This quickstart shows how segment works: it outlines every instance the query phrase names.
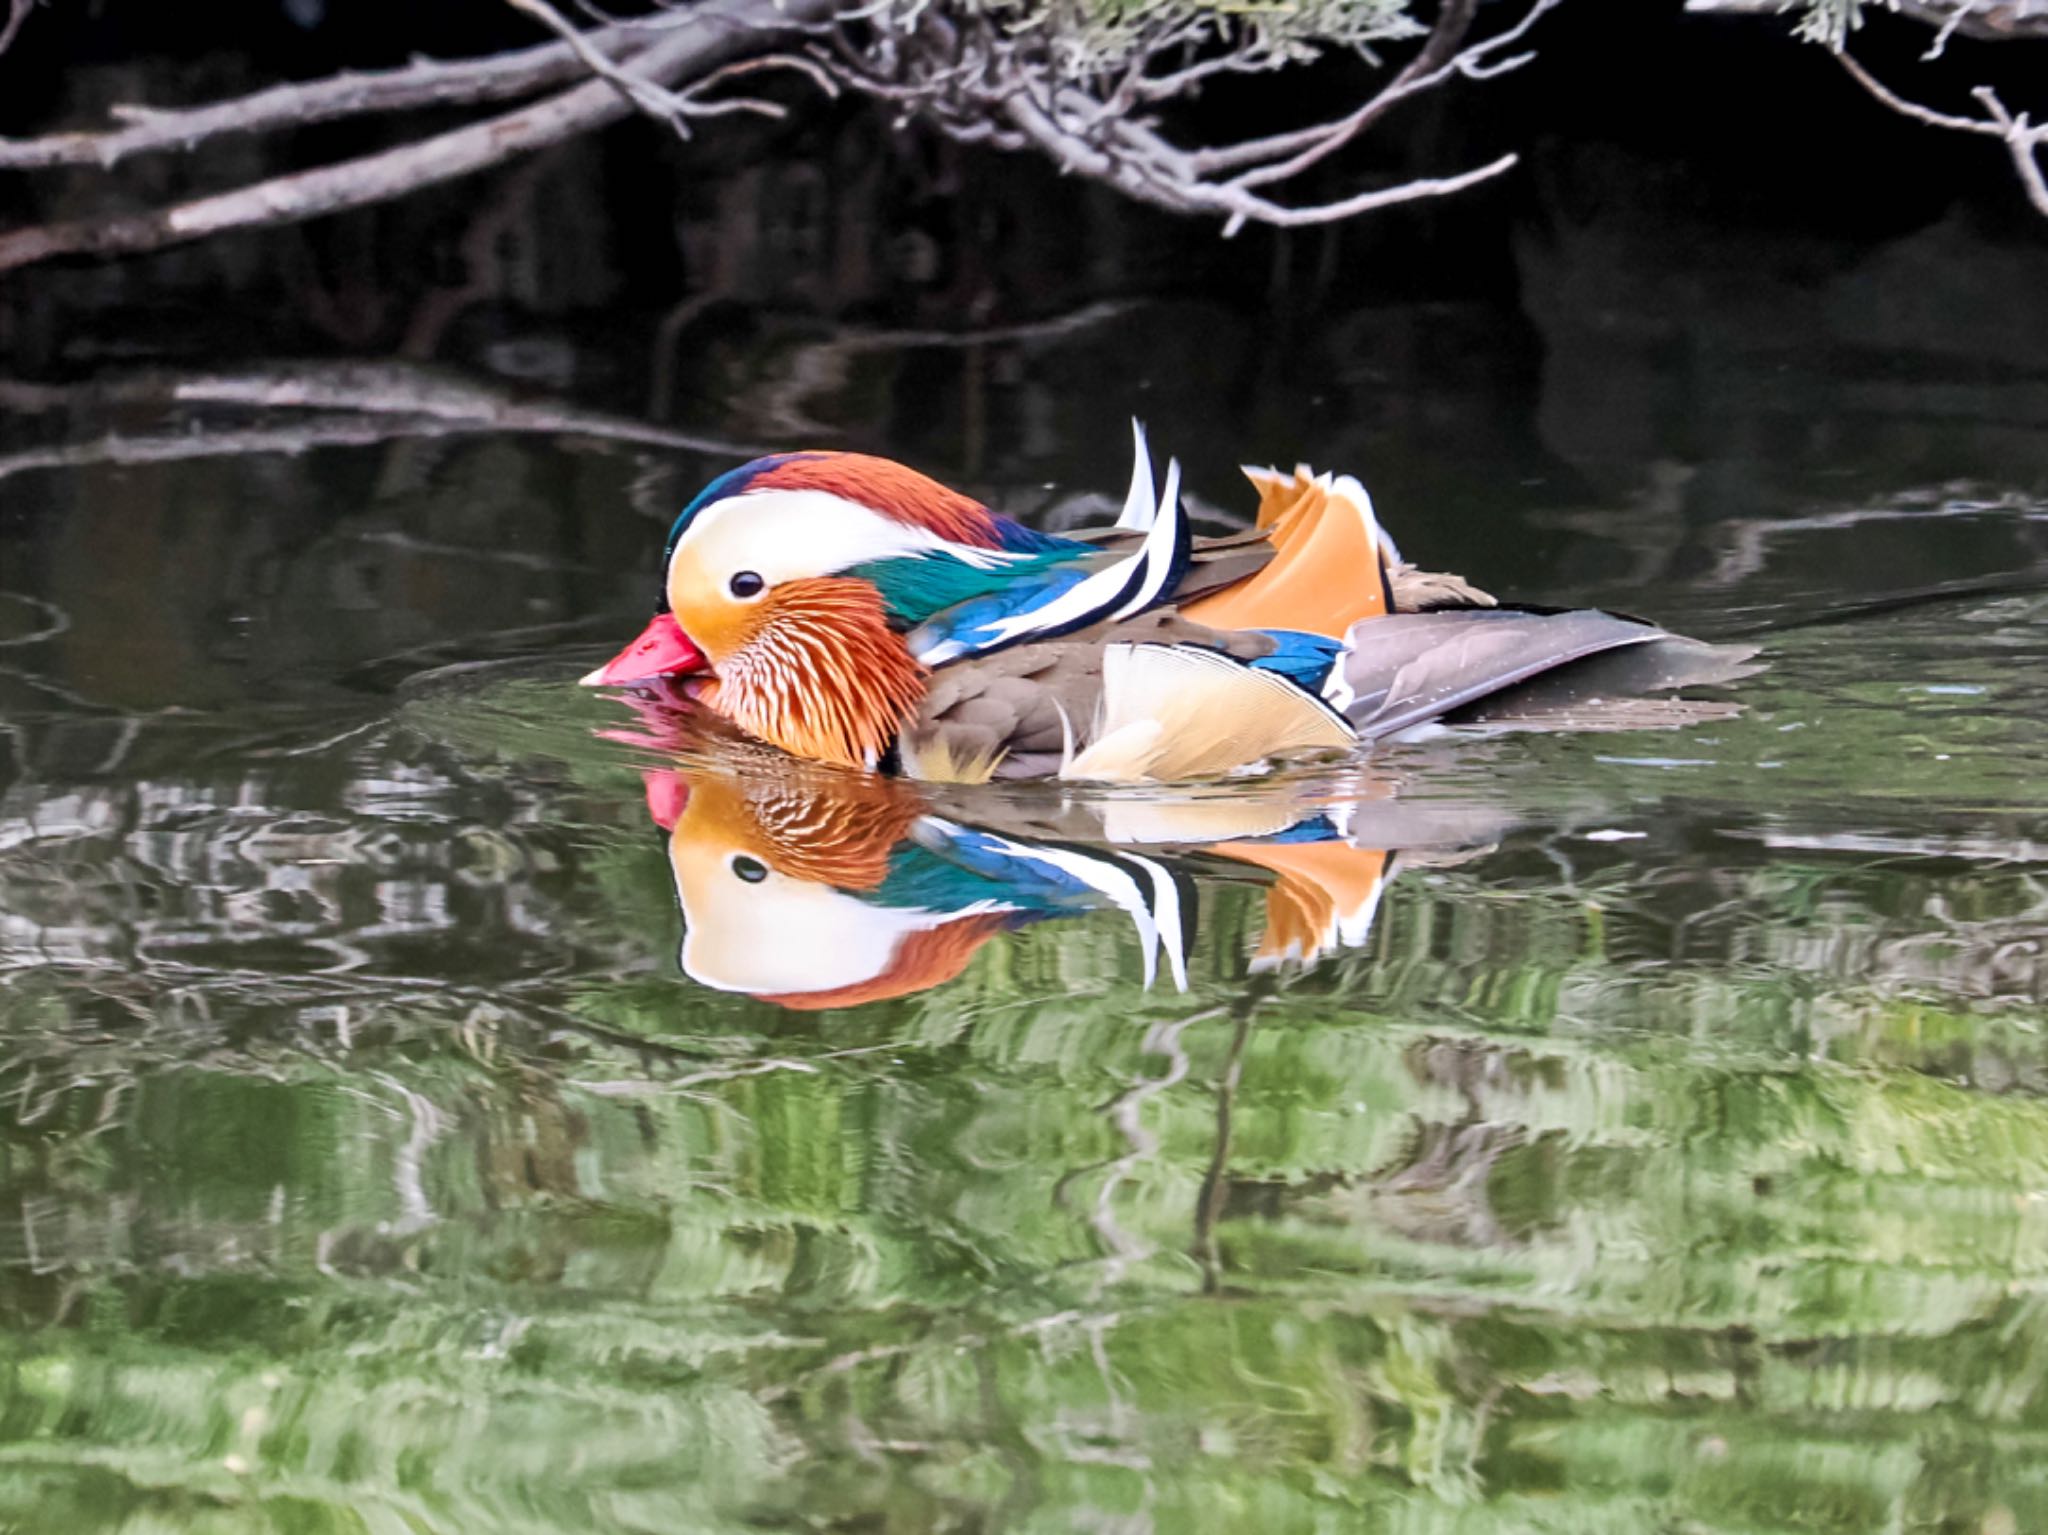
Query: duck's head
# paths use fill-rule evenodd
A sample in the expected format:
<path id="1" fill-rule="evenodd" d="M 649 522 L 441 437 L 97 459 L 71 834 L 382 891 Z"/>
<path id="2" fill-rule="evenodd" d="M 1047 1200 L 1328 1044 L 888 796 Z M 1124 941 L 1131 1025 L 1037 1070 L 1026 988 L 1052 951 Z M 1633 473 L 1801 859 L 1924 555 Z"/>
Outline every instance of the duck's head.
<path id="1" fill-rule="evenodd" d="M 804 757 L 851 766 L 873 766 L 924 694 L 925 669 L 906 642 L 905 634 L 936 609 L 986 588 L 976 577 L 1059 544 L 896 462 L 853 452 L 800 452 L 761 458 L 714 479 L 681 513 L 668 535 L 658 609 L 641 637 L 583 681 L 605 686 L 674 677 L 753 734 Z"/>
<path id="2" fill-rule="evenodd" d="M 686 931 L 679 955 L 682 971 L 701 984 L 802 1010 L 852 1005 L 919 992 L 957 976 L 978 948 L 1008 925 L 1009 915 L 984 898 L 957 908 L 926 900 L 932 879 L 910 837 L 924 806 L 902 781 L 872 776 L 837 784 L 662 773 L 648 779 L 649 811 L 671 828 L 668 853 Z"/>

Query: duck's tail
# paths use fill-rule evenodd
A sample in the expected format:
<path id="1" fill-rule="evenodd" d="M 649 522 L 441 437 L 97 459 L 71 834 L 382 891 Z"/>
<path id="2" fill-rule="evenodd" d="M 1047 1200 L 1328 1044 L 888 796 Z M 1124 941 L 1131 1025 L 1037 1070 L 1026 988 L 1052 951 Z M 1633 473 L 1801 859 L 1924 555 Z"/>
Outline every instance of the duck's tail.
<path id="1" fill-rule="evenodd" d="M 1182 610 L 1191 620 L 1219 629 L 1282 629 L 1311 632 L 1339 640 L 1361 619 L 1387 614 L 1395 606 L 1390 574 L 1400 563 L 1397 549 L 1379 524 L 1370 496 L 1356 477 L 1314 473 L 1304 464 L 1288 475 L 1273 469 L 1244 469 L 1260 496 L 1257 524 L 1275 550 L 1274 558 L 1251 578 L 1192 603 Z"/>

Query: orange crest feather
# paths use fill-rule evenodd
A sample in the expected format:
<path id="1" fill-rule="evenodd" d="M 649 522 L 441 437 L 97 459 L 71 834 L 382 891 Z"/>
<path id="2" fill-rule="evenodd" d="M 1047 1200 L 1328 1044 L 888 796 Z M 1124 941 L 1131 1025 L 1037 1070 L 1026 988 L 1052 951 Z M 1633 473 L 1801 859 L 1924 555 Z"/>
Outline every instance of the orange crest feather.
<path id="1" fill-rule="evenodd" d="M 843 452 L 795 457 L 759 477 L 752 488 L 824 491 L 860 502 L 902 522 L 918 525 L 945 539 L 974 547 L 997 548 L 999 541 L 990 512 L 978 502 L 902 464 L 878 456 Z"/>

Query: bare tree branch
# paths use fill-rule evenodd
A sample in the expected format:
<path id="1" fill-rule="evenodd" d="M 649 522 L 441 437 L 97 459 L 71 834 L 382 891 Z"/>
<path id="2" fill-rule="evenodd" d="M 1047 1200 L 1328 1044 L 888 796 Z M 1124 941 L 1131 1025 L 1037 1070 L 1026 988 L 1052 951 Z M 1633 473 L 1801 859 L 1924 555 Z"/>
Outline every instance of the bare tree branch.
<path id="1" fill-rule="evenodd" d="M 695 81 L 687 90 L 678 93 L 627 73 L 589 45 L 589 38 L 547 0 L 504 0 L 508 5 L 534 18 L 556 33 L 590 70 L 611 83 L 632 107 L 671 127 L 680 137 L 690 137 L 689 119 L 748 112 L 779 119 L 786 114 L 781 105 L 752 98 L 705 99 L 705 92 L 738 75 L 770 68 L 788 68 L 806 74 L 830 96 L 838 95 L 838 83 L 809 58 L 779 53 L 738 59 Z"/>
<path id="2" fill-rule="evenodd" d="M 1459 52 L 1458 45 L 1469 30 L 1476 5 L 1447 0 L 1436 27 L 1422 51 L 1390 84 L 1350 117 L 1326 131 L 1285 162 L 1252 169 L 1240 180 L 1243 185 L 1265 184 L 1291 178 L 1367 130 L 1403 98 L 1439 87 L 1456 74 L 1482 80 L 1518 67 L 1531 56 L 1493 57 L 1520 40 L 1540 17 L 1561 0 L 1536 0 L 1514 27 Z M 1247 165 L 1251 161 L 1241 158 L 1234 163 Z"/>
<path id="3" fill-rule="evenodd" d="M 1926 124 L 1953 131 L 1976 132 L 1997 132 L 1993 125 L 1978 119 L 1965 118 L 1939 112 L 1901 97 L 1875 78 L 1853 57 L 1845 53 L 1837 55 L 1838 62 L 1867 92 L 1892 110 Z"/>
<path id="4" fill-rule="evenodd" d="M 291 174 L 145 213 L 32 227 L 0 236 L 0 272 L 61 255 L 152 250 L 226 230 L 276 226 L 376 203 L 469 174 L 570 136 L 617 120 L 633 109 L 609 81 L 596 79 L 527 107 L 393 149 L 305 172 Z M 635 77 L 664 85 L 712 70 L 830 13 L 828 0 L 709 0 L 688 13 L 689 23 L 653 43 L 624 67 Z"/>
<path id="5" fill-rule="evenodd" d="M 1357 139 L 1404 99 L 1460 79 L 1479 81 L 1518 67 L 1531 55 L 1509 52 L 1559 0 L 1522 0 L 1519 20 L 1479 42 L 1468 42 L 1482 0 L 1441 0 L 1435 23 L 1408 64 L 1358 108 L 1327 123 L 1227 144 L 1183 148 L 1148 113 L 1218 77 L 1271 72 L 1312 57 L 1331 40 L 1260 12 L 1140 7 L 1118 16 L 1110 42 L 1058 25 L 1050 14 L 931 0 L 785 0 L 704 0 L 641 22 L 582 28 L 552 0 L 504 0 L 555 33 L 556 41 L 508 54 L 308 82 L 188 109 L 115 108 L 126 127 L 0 142 L 0 169 L 115 163 L 129 154 L 190 149 L 213 138 L 360 114 L 517 98 L 577 81 L 517 110 L 375 153 L 150 210 L 29 227 L 0 234 L 0 272 L 63 255 L 142 252 L 224 231 L 278 226 L 377 203 L 472 173 L 641 111 L 686 134 L 692 119 L 747 110 L 779 117 L 782 106 L 755 98 L 706 95 L 740 71 L 799 68 L 828 90 L 844 81 L 961 141 L 1038 151 L 1153 207 L 1223 219 L 1226 234 L 1248 223 L 1297 228 L 1464 189 L 1509 170 L 1514 154 L 1450 176 L 1422 177 L 1317 203 L 1283 203 L 1266 189 L 1292 181 Z M 1373 12 L 1336 35 L 1357 50 L 1421 32 L 1402 12 Z"/>
<path id="6" fill-rule="evenodd" d="M 2048 5 L 2041 0 L 1890 0 L 1890 9 L 1949 35 L 1960 35 L 1986 41 L 2048 37 Z M 1686 0 L 1685 8 L 1689 13 L 1748 16 L 1783 15 L 1787 9 L 1786 0 Z"/>
<path id="7" fill-rule="evenodd" d="M 585 67 L 612 85 L 627 103 L 668 123 L 687 137 L 687 127 L 675 108 L 674 98 L 620 68 L 593 42 L 592 38 L 566 19 L 546 0 L 506 0 L 507 4 L 536 20 L 555 33 Z"/>
<path id="8" fill-rule="evenodd" d="M 1979 87 L 1972 93 L 2003 132 L 2002 136 L 2029 199 L 2038 212 L 2048 218 L 2048 180 L 2044 175 L 2039 157 L 2043 144 L 2048 142 L 2048 125 L 2031 125 L 2026 114 L 2011 114 L 1991 87 Z"/>
<path id="9" fill-rule="evenodd" d="M 843 32 L 814 55 L 857 89 L 902 106 L 905 117 L 922 117 L 957 140 L 1039 149 L 1065 170 L 1099 180 L 1135 199 L 1173 212 L 1221 217 L 1228 235 L 1250 222 L 1285 228 L 1328 223 L 1397 204 L 1454 193 L 1501 174 L 1517 162 L 1512 153 L 1458 175 L 1426 177 L 1315 204 L 1282 204 L 1261 189 L 1292 180 L 1357 139 L 1402 100 L 1459 78 L 1482 80 L 1518 67 L 1531 56 L 1507 53 L 1558 0 L 1528 0 L 1518 21 L 1491 37 L 1467 45 L 1479 0 L 1443 0 L 1435 24 L 1417 54 L 1386 85 L 1350 113 L 1322 124 L 1222 145 L 1183 148 L 1139 109 L 1217 75 L 1263 73 L 1303 58 L 1302 47 L 1240 18 L 1206 17 L 1197 24 L 1169 21 L 1147 35 L 1138 19 L 1127 57 L 1110 66 L 1077 67 L 1069 52 L 1049 41 L 1047 27 L 1006 26 L 969 8 L 915 8 L 859 47 Z"/>
<path id="10" fill-rule="evenodd" d="M 1443 0 L 1435 25 L 1422 48 L 1383 90 L 1377 93 L 1335 130 L 1316 133 L 1291 160 L 1252 171 L 1246 184 L 1261 184 L 1288 178 L 1343 146 L 1383 117 L 1421 79 L 1445 66 L 1469 31 L 1477 10 L 1478 0 Z M 1523 25 L 1533 20 L 1542 7 L 1531 10 Z"/>
<path id="11" fill-rule="evenodd" d="M 1100 179 L 1135 199 L 1173 212 L 1218 214 L 1226 218 L 1226 232 L 1233 233 L 1245 223 L 1254 221 L 1276 227 L 1297 227 L 1332 222 L 1399 203 L 1455 193 L 1506 171 L 1519 161 L 1510 153 L 1478 169 L 1451 177 L 1413 180 L 1332 203 L 1296 208 L 1281 206 L 1230 185 L 1175 176 L 1167 153 L 1147 153 L 1148 145 L 1132 145 L 1120 155 L 1092 146 L 1026 98 L 1012 100 L 1007 113 L 1026 138 L 1066 169 Z"/>
<path id="12" fill-rule="evenodd" d="M 2048 124 L 2034 125 L 2025 113 L 2013 114 L 1991 87 L 1978 87 L 1972 94 L 1985 109 L 1986 117 L 1970 118 L 1940 112 L 1902 97 L 1874 77 L 1848 53 L 1835 55 L 1844 69 L 1872 96 L 1895 112 L 1934 127 L 1996 138 L 2005 144 L 2029 201 L 2044 217 L 2048 217 L 2048 180 L 2044 175 L 2039 157 L 2048 140 Z"/>
<path id="13" fill-rule="evenodd" d="M 272 131 L 369 113 L 509 100 L 584 78 L 587 69 L 578 53 L 562 42 L 476 59 L 447 61 L 423 60 L 390 71 L 343 73 L 321 80 L 276 86 L 238 98 L 182 109 L 116 107 L 113 114 L 130 124 L 122 129 L 57 133 L 33 139 L 0 139 L 0 169 L 34 169 L 67 164 L 110 166 L 133 155 L 169 150 L 186 151 L 221 135 Z M 628 23 L 586 35 L 588 47 L 629 57 L 658 35 L 651 23 Z"/>
<path id="14" fill-rule="evenodd" d="M 11 0 L 6 21 L 0 28 L 0 53 L 4 53 L 14 40 L 33 8 L 35 0 Z"/>
<path id="15" fill-rule="evenodd" d="M 1990 86 L 1979 86 L 1972 94 L 1986 112 L 1984 117 L 1968 117 L 1942 112 L 1901 96 L 1875 77 L 1834 38 L 1829 46 L 1843 69 L 1870 95 L 1894 112 L 1934 128 L 1997 138 L 2005 145 L 2028 201 L 2048 218 L 2048 179 L 2040 158 L 2048 139 L 2048 124 L 2033 124 L 2026 113 L 2013 114 Z M 1938 30 L 1923 59 L 1938 58 L 1956 33 L 1983 40 L 2048 39 L 2048 0 L 1886 0 L 1890 9 Z M 1788 0 L 1686 0 L 1686 11 L 1698 14 L 1783 14 Z"/>

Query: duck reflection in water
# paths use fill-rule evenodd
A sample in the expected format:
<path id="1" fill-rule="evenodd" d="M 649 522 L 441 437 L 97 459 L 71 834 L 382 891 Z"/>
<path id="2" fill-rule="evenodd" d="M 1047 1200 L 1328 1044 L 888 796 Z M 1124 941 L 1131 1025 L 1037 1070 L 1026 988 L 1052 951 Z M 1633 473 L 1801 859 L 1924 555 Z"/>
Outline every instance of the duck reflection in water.
<path id="1" fill-rule="evenodd" d="M 1187 953 L 1200 897 L 1189 863 L 1265 884 L 1265 925 L 1250 966 L 1255 970 L 1306 965 L 1365 942 L 1386 884 L 1399 864 L 1395 848 L 1454 850 L 1493 841 L 1505 823 L 1491 811 L 1368 800 L 1327 807 L 1224 794 L 1157 798 L 975 800 L 973 823 L 941 811 L 919 786 L 898 779 L 834 772 L 769 773 L 674 767 L 647 772 L 649 810 L 669 831 L 669 858 L 684 925 L 680 966 L 697 983 L 799 1009 L 844 1007 L 922 992 L 955 979 L 986 942 L 1040 922 L 1100 912 L 1119 912 L 1135 932 L 1144 982 L 1187 987 Z"/>

